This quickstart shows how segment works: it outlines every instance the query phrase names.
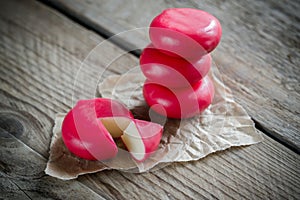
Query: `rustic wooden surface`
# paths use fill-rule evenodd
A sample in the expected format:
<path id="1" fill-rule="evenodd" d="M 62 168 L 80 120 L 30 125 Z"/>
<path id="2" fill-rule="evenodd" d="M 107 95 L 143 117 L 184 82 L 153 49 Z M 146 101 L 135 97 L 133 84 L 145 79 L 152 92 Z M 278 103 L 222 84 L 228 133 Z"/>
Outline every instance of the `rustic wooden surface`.
<path id="1" fill-rule="evenodd" d="M 213 54 L 213 58 L 224 75 L 224 81 L 233 91 L 238 102 L 242 104 L 261 129 L 281 142 L 299 152 L 300 148 L 299 124 L 300 118 L 300 84 L 300 58 L 300 20 L 299 15 L 300 5 L 299 1 L 278 1 L 274 0 L 262 1 L 213 1 L 209 0 L 199 1 L 173 1 L 159 0 L 152 4 L 147 1 L 133 0 L 122 1 L 116 0 L 109 1 L 101 0 L 46 0 L 61 10 L 102 34 L 108 36 L 136 28 L 149 26 L 152 19 L 164 9 L 170 7 L 191 7 L 203 9 L 215 15 L 221 22 L 223 29 L 223 38 L 218 48 Z M 122 34 L 123 41 L 114 41 L 124 48 L 135 49 L 134 46 L 139 47 L 144 46 L 147 37 L 146 32 L 138 32 L 134 34 Z"/>
<path id="2" fill-rule="evenodd" d="M 200 161 L 185 163 L 177 163 L 154 172 L 139 174 L 122 173 L 114 170 L 81 176 L 76 180 L 70 181 L 62 181 L 45 175 L 43 171 L 48 157 L 49 146 L 55 113 L 67 111 L 72 105 L 73 83 L 80 66 L 80 62 L 103 38 L 72 21 L 58 12 L 47 6 L 33 0 L 21 1 L 0 1 L 0 80 L 1 84 L 0 93 L 0 163 L 1 169 L 0 180 L 0 199 L 153 199 L 267 199 L 300 199 L 300 160 L 299 155 L 265 135 L 265 141 L 259 144 L 247 147 L 235 148 L 206 157 Z M 104 51 L 100 52 L 98 57 L 91 59 L 91 66 L 87 72 L 87 76 L 78 76 L 78 81 L 85 89 L 74 90 L 82 97 L 87 97 L 91 94 L 87 86 L 98 79 L 97 74 L 104 69 L 111 58 L 125 52 L 113 44 L 107 43 Z M 138 59 L 129 53 L 116 60 L 105 72 L 105 75 L 125 72 L 138 63 Z M 234 88 L 238 97 L 241 91 Z M 247 107 L 251 104 L 243 104 Z"/>

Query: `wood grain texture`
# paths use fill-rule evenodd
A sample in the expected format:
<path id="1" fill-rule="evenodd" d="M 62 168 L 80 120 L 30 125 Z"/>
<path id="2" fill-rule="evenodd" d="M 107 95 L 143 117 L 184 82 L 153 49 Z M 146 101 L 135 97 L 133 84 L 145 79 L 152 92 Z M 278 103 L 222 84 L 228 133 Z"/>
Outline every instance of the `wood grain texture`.
<path id="1" fill-rule="evenodd" d="M 101 200 L 106 199 L 91 190 L 81 183 L 77 181 L 71 181 L 67 182 L 50 177 L 44 177 L 37 179 L 30 179 L 32 180 L 24 179 L 15 179 L 3 177 L 1 175 L 0 180 L 0 187 L 1 185 L 0 192 L 1 192 L 0 197 L 2 199 L 10 199 L 8 200 L 14 199 L 18 200 L 37 199 L 78 199 L 82 200 L 87 199 L 97 199 Z"/>
<path id="2" fill-rule="evenodd" d="M 157 171 L 141 174 L 122 173 L 117 171 L 108 171 L 82 176 L 72 181 L 63 181 L 44 175 L 43 171 L 47 161 L 54 116 L 56 112 L 66 112 L 73 104 L 72 95 L 80 93 L 79 97 L 89 97 L 90 84 L 96 79 L 99 71 L 106 69 L 103 75 L 121 73 L 125 73 L 137 64 L 139 60 L 128 53 L 119 57 L 107 68 L 107 64 L 114 55 L 121 55 L 125 52 L 111 43 L 105 44 L 105 50 L 99 52 L 98 56 L 89 59 L 89 65 L 82 76 L 78 72 L 80 68 L 80 61 L 103 39 L 95 34 L 76 24 L 60 14 L 35 1 L 12 1 L 0 1 L 0 80 L 1 84 L 0 93 L 0 163 L 1 168 L 0 181 L 0 199 L 145 199 L 241 199 L 299 199 L 300 195 L 300 160 L 299 156 L 282 145 L 266 137 L 263 143 L 247 147 L 235 148 L 215 154 L 196 162 L 174 164 Z M 73 85 L 77 76 L 79 88 L 74 90 Z"/>
<path id="3" fill-rule="evenodd" d="M 161 0 L 154 2 L 134 0 L 120 1 L 88 0 L 84 1 L 78 0 L 45 0 L 90 27 L 107 36 L 115 34 L 132 29 L 149 26 L 152 19 L 164 9 L 171 7 L 191 7 L 205 10 L 216 16 L 221 22 L 223 29 L 223 35 L 221 43 L 213 53 L 213 57 L 224 77 L 224 81 L 232 90 L 238 102 L 243 105 L 254 120 L 270 135 L 296 151 L 300 151 L 299 123 L 300 119 L 300 77 L 300 47 L 300 19 L 298 13 L 300 6 L 299 1 L 277 1 L 273 0 L 263 1 L 211 1 L 207 0 L 201 1 L 175 1 Z M 133 49 L 143 47 L 148 40 L 147 32 L 138 31 L 134 34 L 120 35 L 121 39 L 114 41 L 124 48 Z"/>
<path id="4" fill-rule="evenodd" d="M 288 198 L 295 199 L 299 198 L 298 183 L 287 179 L 288 176 L 294 176 L 295 180 L 299 178 L 299 159 L 297 155 L 291 156 L 291 152 L 287 153 L 282 146 L 276 146 L 279 144 L 267 138 L 265 142 L 257 145 L 243 148 L 234 148 L 228 151 L 220 152 L 196 162 L 182 163 L 175 164 L 154 172 L 134 175 L 113 171 L 80 177 L 79 180 L 97 191 L 100 185 L 106 189 L 116 199 L 126 199 L 130 198 L 139 199 L 176 199 L 284 199 Z M 293 164 L 293 170 L 285 170 L 287 165 Z M 292 187 L 288 189 L 283 189 L 288 185 Z M 128 189 L 133 192 L 128 193 Z M 277 166 L 272 165 L 276 162 Z M 114 176 L 114 180 L 110 179 Z M 126 187 L 122 186 L 126 183 Z"/>

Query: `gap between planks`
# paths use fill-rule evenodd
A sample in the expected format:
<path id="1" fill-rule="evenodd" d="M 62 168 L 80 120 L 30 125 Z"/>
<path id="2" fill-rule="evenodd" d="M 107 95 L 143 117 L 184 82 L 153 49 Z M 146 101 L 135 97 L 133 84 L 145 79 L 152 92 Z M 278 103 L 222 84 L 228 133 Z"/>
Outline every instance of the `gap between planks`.
<path id="1" fill-rule="evenodd" d="M 74 22 L 77 23 L 83 27 L 94 32 L 102 37 L 102 38 L 106 39 L 110 38 L 110 43 L 111 42 L 116 45 L 123 50 L 128 52 L 133 55 L 139 58 L 141 51 L 140 49 L 127 51 L 130 49 L 135 49 L 133 45 L 123 39 L 119 37 L 115 37 L 111 38 L 111 37 L 115 35 L 114 33 L 101 26 L 97 26 L 91 22 L 88 21 L 88 19 L 83 20 L 78 18 L 75 13 L 71 10 L 67 8 L 62 5 L 60 6 L 56 5 L 50 1 L 46 0 L 36 0 L 39 2 L 59 12 Z M 134 48 L 129 48 L 132 47 Z"/>

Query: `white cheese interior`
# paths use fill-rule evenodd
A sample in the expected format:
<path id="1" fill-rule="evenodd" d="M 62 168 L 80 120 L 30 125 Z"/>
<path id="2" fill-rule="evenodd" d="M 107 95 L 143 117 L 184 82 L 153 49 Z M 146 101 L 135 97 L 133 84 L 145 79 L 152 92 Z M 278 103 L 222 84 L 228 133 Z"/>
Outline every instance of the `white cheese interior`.
<path id="1" fill-rule="evenodd" d="M 133 121 L 128 126 L 124 131 L 124 133 L 121 137 L 127 148 L 133 157 L 137 160 L 141 160 L 144 158 L 145 154 L 145 147 L 143 141 L 137 128 Z"/>
<path id="2" fill-rule="evenodd" d="M 131 120 L 125 117 L 107 117 L 105 118 L 100 118 L 100 119 L 102 123 L 113 138 L 117 138 L 121 136 L 123 133 L 123 132 L 128 126 Z"/>

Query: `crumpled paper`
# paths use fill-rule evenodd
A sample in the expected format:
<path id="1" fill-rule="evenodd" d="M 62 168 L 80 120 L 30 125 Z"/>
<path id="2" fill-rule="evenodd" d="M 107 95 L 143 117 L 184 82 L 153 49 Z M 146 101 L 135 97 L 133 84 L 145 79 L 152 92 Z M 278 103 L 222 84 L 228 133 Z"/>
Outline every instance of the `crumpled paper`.
<path id="1" fill-rule="evenodd" d="M 57 114 L 53 131 L 53 135 L 50 147 L 50 156 L 44 173 L 62 179 L 73 179 L 83 174 L 96 172 L 108 169 L 114 169 L 129 172 L 140 173 L 161 168 L 173 162 L 180 162 L 198 160 L 214 152 L 224 150 L 230 147 L 255 144 L 263 140 L 262 135 L 255 129 L 254 124 L 243 108 L 234 101 L 232 94 L 229 88 L 224 85 L 216 67 L 214 66 L 209 74 L 214 82 L 215 90 L 215 96 L 212 105 L 200 115 L 190 119 L 179 120 L 171 119 L 167 119 L 155 113 L 148 107 L 143 98 L 142 91 L 142 87 L 145 79 L 140 71 L 133 73 L 132 72 L 122 75 L 116 75 L 108 77 L 99 85 L 99 92 L 102 97 L 114 99 L 121 101 L 131 110 L 136 118 L 153 121 L 164 125 L 164 132 L 158 150 L 152 154 L 150 158 L 141 163 L 134 161 L 124 147 L 119 146 L 119 152 L 116 158 L 105 161 L 90 161 L 78 158 L 68 151 L 63 142 L 61 135 L 61 126 L 65 114 Z M 120 141 L 116 143 L 120 146 Z"/>

